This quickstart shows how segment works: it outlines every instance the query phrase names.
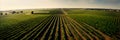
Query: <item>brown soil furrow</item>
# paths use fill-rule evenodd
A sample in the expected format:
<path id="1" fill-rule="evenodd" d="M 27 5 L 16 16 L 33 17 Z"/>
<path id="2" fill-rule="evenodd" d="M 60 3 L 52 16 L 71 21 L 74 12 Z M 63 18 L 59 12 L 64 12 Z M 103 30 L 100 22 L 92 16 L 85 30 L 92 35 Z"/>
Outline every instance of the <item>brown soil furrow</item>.
<path id="1" fill-rule="evenodd" d="M 83 25 L 85 29 L 86 27 L 87 31 L 90 31 L 90 34 L 94 34 L 90 36 L 93 36 L 95 39 L 96 37 L 96 40 L 100 39 L 98 40 L 104 40 L 104 37 L 103 37 L 98 33 L 92 29 L 85 25 L 81 23 L 82 27 Z"/>
<path id="2" fill-rule="evenodd" d="M 28 40 L 33 39 L 33 37 L 37 36 L 36 35 L 40 30 L 40 28 L 41 30 L 43 26 L 41 25 L 46 25 L 47 22 L 42 23 L 44 24 L 40 24 L 40 27 L 33 31 L 35 32 L 32 32 L 32 35 L 27 35 L 29 36 L 24 39 Z"/>
<path id="3" fill-rule="evenodd" d="M 50 21 L 51 21 L 53 17 L 51 17 L 51 19 L 47 19 L 47 21 L 46 21 L 41 24 L 40 23 L 41 27 L 37 32 L 35 31 L 36 32 L 35 35 L 31 36 L 30 39 L 32 38 L 33 39 L 37 39 L 37 38 L 41 32 L 45 27 L 43 26 L 48 25 L 49 25 Z"/>
<path id="4" fill-rule="evenodd" d="M 20 35 L 19 37 L 15 38 L 16 39 L 20 39 L 24 37 L 25 36 L 27 35 L 25 34 L 31 34 L 31 31 L 33 31 L 37 29 L 39 27 L 37 26 L 41 26 L 40 25 L 36 25 L 34 28 Z"/>
<path id="5" fill-rule="evenodd" d="M 49 40 L 53 40 L 53 39 L 55 36 L 55 30 L 56 32 L 55 28 L 56 30 L 56 25 L 58 20 L 58 16 L 57 19 L 56 19 L 54 24 L 53 25 L 53 29 L 52 27 L 50 35 L 48 39 Z"/>
<path id="6" fill-rule="evenodd" d="M 89 26 L 89 27 L 97 32 L 102 35 L 105 39 L 106 40 L 112 40 L 111 37 L 110 37 L 107 35 L 98 30 L 91 26 L 85 23 L 84 24 L 88 26 Z"/>
<path id="7" fill-rule="evenodd" d="M 77 24 L 74 26 L 80 26 L 81 30 L 82 28 L 84 32 L 85 30 L 86 34 L 87 32 L 89 36 L 90 34 L 92 37 L 91 38 L 95 37 L 94 38 L 96 39 L 93 40 L 99 40 L 99 38 L 95 35 L 90 32 L 91 31 L 81 25 L 74 22 L 75 21 L 71 19 L 71 21 L 75 24 Z"/>
<path id="8" fill-rule="evenodd" d="M 60 21 L 60 16 L 59 18 L 59 22 L 58 26 L 59 24 L 58 29 L 58 40 L 61 40 L 61 32 Z"/>
<path id="9" fill-rule="evenodd" d="M 61 32 L 61 40 L 66 40 L 67 39 L 66 36 L 65 29 L 62 27 L 64 27 L 62 23 L 64 22 L 62 22 L 63 18 L 62 20 L 62 14 L 58 16 L 60 16 L 60 24 L 61 30 L 60 28 Z"/>
<path id="10" fill-rule="evenodd" d="M 111 40 L 111 38 L 105 34 L 98 30 L 89 25 L 85 23 L 83 23 L 95 31 L 102 35 L 105 39 L 106 40 Z M 75 22 L 77 23 L 78 22 L 74 21 Z M 73 20 L 73 19 L 72 18 L 72 20 Z M 78 24 L 79 24 L 80 23 L 78 23 Z"/>
<path id="11" fill-rule="evenodd" d="M 59 25 L 60 21 L 59 23 L 60 19 L 58 16 L 58 20 L 56 28 L 55 36 L 54 40 L 58 40 L 58 39 L 59 33 L 58 35 L 59 29 Z"/>
<path id="12" fill-rule="evenodd" d="M 68 19 L 66 16 L 67 22 L 69 22 L 70 25 L 71 25 L 72 28 L 75 30 L 76 33 L 75 34 L 78 34 L 76 36 L 77 37 L 77 40 L 86 40 L 86 38 L 78 31 L 78 29 L 75 28 L 74 24 L 71 23 L 70 19 Z M 80 35 L 78 36 L 78 35 Z M 81 36 L 79 37 L 79 36 Z"/>
<path id="13" fill-rule="evenodd" d="M 75 30 L 77 30 L 72 27 L 70 22 L 67 20 L 70 20 L 65 17 L 65 21 L 67 22 L 66 26 L 67 25 L 73 35 L 74 40 L 78 40 L 78 36 L 77 38 L 78 35 L 77 35 Z"/>
<path id="14" fill-rule="evenodd" d="M 41 40 L 47 40 L 47 37 L 46 37 L 48 30 L 49 32 L 52 27 L 52 25 L 56 19 L 56 16 L 53 17 L 55 17 L 50 24 L 43 35 L 40 39 Z M 48 35 L 48 37 L 49 37 L 49 36 Z"/>
<path id="15" fill-rule="evenodd" d="M 72 26 L 75 26 L 73 28 L 78 29 L 78 30 L 76 30 L 81 38 L 83 38 L 83 40 L 87 40 L 88 38 L 90 38 L 90 40 L 93 40 L 93 38 L 83 30 L 82 30 L 82 28 L 81 29 L 78 26 L 77 27 L 75 23 L 73 23 L 73 21 L 72 22 L 70 18 L 68 18 L 70 23 L 71 22 L 72 23 Z M 85 38 L 83 35 L 86 35 L 88 38 Z M 81 31 L 83 34 L 80 33 L 79 31 Z M 80 30 L 78 31 L 78 30 Z M 79 28 L 79 29 L 78 29 Z"/>
<path id="16" fill-rule="evenodd" d="M 48 31 L 46 35 L 45 36 L 44 40 L 49 40 L 49 38 L 50 38 L 54 28 L 55 28 L 55 25 L 58 17 L 56 17 L 56 18 L 52 24 L 53 24 L 49 30 Z"/>
<path id="17" fill-rule="evenodd" d="M 36 36 L 33 37 L 33 39 L 36 39 L 37 40 L 40 39 L 46 30 L 47 27 L 46 26 L 48 26 L 54 18 L 54 16 L 52 17 L 51 20 L 46 23 L 45 23 L 45 25 L 42 25 L 43 27 L 41 28 L 41 30 L 38 31 L 38 33 L 36 34 Z M 49 19 L 48 20 L 49 20 Z"/>
<path id="18" fill-rule="evenodd" d="M 29 31 L 33 29 L 37 27 L 36 26 L 39 26 L 37 25 L 42 24 L 42 21 L 47 21 L 46 19 L 50 17 L 50 16 L 46 18 L 45 18 L 41 21 L 40 22 L 39 24 L 35 24 L 35 26 L 36 27 L 33 27 L 29 28 L 31 29 L 27 28 L 25 30 L 29 30 L 28 31 L 20 33 L 19 31 L 18 34 L 15 34 L 9 37 L 9 39 L 15 39 L 20 36 L 26 33 L 31 32 Z M 24 31 L 24 30 L 20 30 L 23 31 Z M 26 26 L 26 25 L 25 24 L 25 26 Z M 16 31 L 15 30 L 15 32 L 16 32 Z"/>
<path id="19" fill-rule="evenodd" d="M 68 29 L 70 37 L 71 37 L 71 40 L 75 40 L 74 35 L 69 27 L 72 27 L 69 25 L 67 25 L 68 23 L 66 19 L 67 18 L 64 18 L 65 24 L 67 27 L 66 28 Z"/>
<path id="20" fill-rule="evenodd" d="M 64 16 L 62 19 L 63 19 L 63 23 L 65 30 L 66 34 L 68 38 L 67 40 L 72 40 L 72 37 L 70 35 L 70 31 L 68 30 L 68 26 L 64 23 L 66 23 Z"/>

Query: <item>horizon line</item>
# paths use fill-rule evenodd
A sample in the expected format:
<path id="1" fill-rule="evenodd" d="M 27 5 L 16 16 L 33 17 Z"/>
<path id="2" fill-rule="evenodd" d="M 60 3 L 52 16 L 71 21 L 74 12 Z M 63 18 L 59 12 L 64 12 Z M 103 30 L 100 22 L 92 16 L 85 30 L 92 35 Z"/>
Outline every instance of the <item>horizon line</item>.
<path id="1" fill-rule="evenodd" d="M 30 10 L 35 9 L 60 9 L 58 8 L 20 8 L 18 9 L 13 9 L 1 10 L 0 8 L 0 11 L 5 11 L 16 10 L 28 10 L 32 9 Z M 120 10 L 120 8 L 90 8 L 91 9 L 116 9 Z M 88 9 L 89 9 L 89 8 L 85 8 Z M 69 8 L 68 6 L 67 8 Z M 83 9 L 85 9 L 84 7 Z M 71 7 L 70 6 L 70 8 L 71 8 Z M 77 8 L 77 7 L 76 6 L 76 8 Z M 79 8 L 78 7 L 78 9 L 79 9 Z M 82 9 L 82 8 L 81 7 L 81 9 Z"/>

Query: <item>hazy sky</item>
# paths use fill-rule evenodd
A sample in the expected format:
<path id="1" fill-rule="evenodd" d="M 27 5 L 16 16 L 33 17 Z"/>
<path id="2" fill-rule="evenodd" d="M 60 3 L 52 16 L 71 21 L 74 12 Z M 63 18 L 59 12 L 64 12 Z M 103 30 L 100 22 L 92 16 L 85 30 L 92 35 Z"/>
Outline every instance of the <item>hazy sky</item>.
<path id="1" fill-rule="evenodd" d="M 120 0 L 0 0 L 0 10 L 6 10 L 19 9 L 25 9 L 38 8 L 109 8 L 120 9 Z"/>

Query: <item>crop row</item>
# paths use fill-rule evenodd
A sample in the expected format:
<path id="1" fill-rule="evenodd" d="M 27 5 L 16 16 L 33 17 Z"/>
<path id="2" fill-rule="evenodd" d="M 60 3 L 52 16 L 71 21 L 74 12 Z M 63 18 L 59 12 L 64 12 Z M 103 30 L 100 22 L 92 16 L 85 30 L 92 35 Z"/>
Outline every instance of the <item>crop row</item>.
<path id="1" fill-rule="evenodd" d="M 33 27 L 29 30 L 18 35 L 19 36 L 12 35 L 14 36 L 7 39 L 13 39 L 28 40 L 32 40 L 30 39 L 39 40 L 110 40 L 111 38 L 105 34 L 91 26 L 85 23 L 80 24 L 74 20 L 69 17 L 65 16 L 67 15 L 61 14 L 54 14 L 48 17 L 38 24 Z"/>

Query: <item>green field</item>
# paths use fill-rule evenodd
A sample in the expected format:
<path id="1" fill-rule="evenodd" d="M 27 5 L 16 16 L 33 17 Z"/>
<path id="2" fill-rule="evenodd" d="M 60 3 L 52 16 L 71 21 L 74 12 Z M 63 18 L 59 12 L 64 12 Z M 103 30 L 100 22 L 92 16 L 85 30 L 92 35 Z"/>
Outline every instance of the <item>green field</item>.
<path id="1" fill-rule="evenodd" d="M 119 26 L 120 22 L 120 13 L 118 12 L 105 11 L 95 10 L 91 10 L 75 9 L 71 9 L 67 10 L 61 9 L 53 9 L 48 11 L 50 12 L 46 14 L 42 13 L 40 15 L 39 11 L 41 10 L 37 11 L 38 14 L 30 14 L 30 12 L 28 12 L 28 11 L 22 14 L 18 14 L 4 15 L 0 15 L 0 39 L 3 40 L 119 40 L 120 36 L 120 24 Z M 25 14 L 29 14 L 30 15 L 25 15 Z M 29 11 L 31 11 L 30 9 Z"/>
<path id="2" fill-rule="evenodd" d="M 114 36 L 120 33 L 119 29 L 120 31 L 120 24 L 119 26 L 120 22 L 120 13 L 116 12 L 103 11 L 93 10 L 68 10 L 70 11 L 66 11 L 70 14 L 68 16 L 72 18 L 81 24 L 82 23 L 86 23 L 96 28 L 97 29 L 101 30 L 102 31 L 108 35 L 113 36 Z"/>
<path id="3" fill-rule="evenodd" d="M 49 14 L 47 15 L 42 14 L 40 15 L 29 15 L 19 14 L 15 14 L 13 15 L 6 15 L 0 16 L 0 32 L 1 36 L 0 34 L 0 39 L 5 38 L 9 37 L 7 38 L 11 37 L 15 37 L 21 34 L 22 33 L 29 31 L 31 28 L 32 30 L 32 27 L 36 25 L 42 21 L 44 19 L 49 16 Z M 15 35 L 16 34 L 16 36 L 12 36 Z"/>

